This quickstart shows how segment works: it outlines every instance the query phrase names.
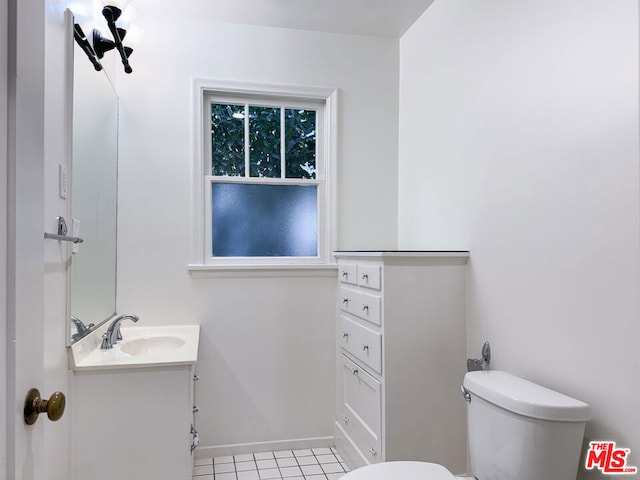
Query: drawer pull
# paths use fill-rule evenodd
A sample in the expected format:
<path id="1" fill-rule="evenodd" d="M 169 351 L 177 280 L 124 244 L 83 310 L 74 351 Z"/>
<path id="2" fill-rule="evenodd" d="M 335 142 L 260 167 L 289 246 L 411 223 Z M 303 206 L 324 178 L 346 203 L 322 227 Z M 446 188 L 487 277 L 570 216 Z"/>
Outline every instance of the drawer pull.
<path id="1" fill-rule="evenodd" d="M 352 375 L 358 375 L 359 371 L 357 368 L 353 368 L 355 369 L 351 369 Z"/>
<path id="2" fill-rule="evenodd" d="M 199 412 L 199 407 L 198 407 L 194 405 L 192 410 L 194 414 Z"/>
<path id="3" fill-rule="evenodd" d="M 193 380 L 194 382 L 199 380 L 199 376 L 198 375 L 194 375 L 193 378 Z"/>
<path id="4" fill-rule="evenodd" d="M 348 273 L 347 271 L 343 271 L 342 273 L 342 277 L 344 278 L 348 278 Z"/>
<path id="5" fill-rule="evenodd" d="M 362 308 L 362 310 L 368 312 L 369 310 L 369 306 L 367 305 L 363 305 Z"/>
<path id="6" fill-rule="evenodd" d="M 369 345 L 363 344 L 362 346 L 362 350 L 364 351 L 368 351 L 369 349 Z"/>
<path id="7" fill-rule="evenodd" d="M 370 448 L 368 451 L 372 456 L 376 456 L 377 454 L 376 450 L 374 448 Z"/>
<path id="8" fill-rule="evenodd" d="M 345 424 L 349 423 L 350 419 L 349 421 L 349 416 L 348 418 L 345 414 L 345 416 L 343 416 L 343 420 Z"/>
<path id="9" fill-rule="evenodd" d="M 349 337 L 349 333 L 347 332 L 343 332 L 342 334 L 342 338 L 347 338 Z"/>
<path id="10" fill-rule="evenodd" d="M 368 274 L 364 273 L 362 275 L 362 279 L 365 280 L 369 281 L 368 280 Z"/>
<path id="11" fill-rule="evenodd" d="M 342 299 L 342 303 L 344 304 L 348 304 L 349 300 L 349 298 L 346 298 L 346 297 Z"/>

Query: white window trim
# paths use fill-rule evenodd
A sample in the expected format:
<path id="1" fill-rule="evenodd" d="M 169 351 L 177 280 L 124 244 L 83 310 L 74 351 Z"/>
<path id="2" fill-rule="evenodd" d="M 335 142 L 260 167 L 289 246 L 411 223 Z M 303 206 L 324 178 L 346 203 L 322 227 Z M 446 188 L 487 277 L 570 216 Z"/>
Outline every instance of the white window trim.
<path id="1" fill-rule="evenodd" d="M 193 234 L 191 260 L 188 269 L 194 277 L 209 276 L 211 272 L 269 272 L 290 275 L 297 269 L 306 269 L 324 276 L 327 269 L 335 270 L 335 261 L 332 253 L 336 247 L 336 220 L 337 209 L 336 204 L 337 112 L 338 90 L 331 88 L 260 84 L 206 79 L 193 79 L 193 152 L 193 203 L 192 230 Z M 205 180 L 205 146 L 203 125 L 204 111 L 204 97 L 212 93 L 258 97 L 271 96 L 294 100 L 322 102 L 324 106 L 324 126 L 325 133 L 322 147 L 325 153 L 325 199 L 318 199 L 324 202 L 324 210 L 323 217 L 324 231 L 318 231 L 320 249 L 318 257 L 292 257 L 258 258 L 240 257 L 216 259 L 212 264 L 207 253 L 211 248 L 207 244 L 206 217 L 209 212 L 205 200 L 207 196 L 204 185 L 210 185 L 209 180 Z M 224 181 L 241 181 L 239 177 L 224 177 Z"/>

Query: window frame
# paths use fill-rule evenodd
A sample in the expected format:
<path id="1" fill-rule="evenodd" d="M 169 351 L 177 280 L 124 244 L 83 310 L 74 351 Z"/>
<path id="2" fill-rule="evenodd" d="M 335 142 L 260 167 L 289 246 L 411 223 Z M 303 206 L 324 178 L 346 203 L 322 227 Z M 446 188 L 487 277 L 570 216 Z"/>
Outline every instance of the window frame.
<path id="1" fill-rule="evenodd" d="M 196 79 L 194 83 L 194 184 L 193 248 L 192 262 L 189 266 L 190 271 L 219 269 L 266 268 L 311 268 L 334 264 L 331 252 L 335 249 L 335 229 L 336 217 L 335 196 L 336 184 L 335 180 L 337 89 L 256 84 Z M 214 182 L 229 183 L 299 185 L 317 185 L 318 243 L 318 256 L 312 257 L 212 257 L 212 244 L 211 189 Z M 318 133 L 316 143 L 316 179 L 237 176 L 211 176 L 210 105 L 216 103 L 258 106 L 313 109 L 317 111 L 316 126 Z"/>

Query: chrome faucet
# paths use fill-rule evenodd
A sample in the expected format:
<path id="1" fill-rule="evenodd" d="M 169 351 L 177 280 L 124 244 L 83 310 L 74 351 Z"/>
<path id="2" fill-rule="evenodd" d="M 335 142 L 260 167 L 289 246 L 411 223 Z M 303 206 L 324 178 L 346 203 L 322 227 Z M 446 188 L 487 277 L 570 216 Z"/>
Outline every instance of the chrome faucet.
<path id="1" fill-rule="evenodd" d="M 86 334 L 94 325 L 93 323 L 86 325 L 78 318 L 74 316 L 70 316 L 70 320 L 76 328 L 77 333 L 72 335 L 72 340 L 76 340 L 80 338 Z"/>
<path id="2" fill-rule="evenodd" d="M 106 332 L 102 336 L 101 349 L 110 349 L 120 340 L 122 340 L 122 335 L 120 329 L 120 323 L 122 320 L 129 319 L 136 323 L 139 319 L 138 315 L 132 314 L 124 314 L 115 318 L 108 328 Z"/>

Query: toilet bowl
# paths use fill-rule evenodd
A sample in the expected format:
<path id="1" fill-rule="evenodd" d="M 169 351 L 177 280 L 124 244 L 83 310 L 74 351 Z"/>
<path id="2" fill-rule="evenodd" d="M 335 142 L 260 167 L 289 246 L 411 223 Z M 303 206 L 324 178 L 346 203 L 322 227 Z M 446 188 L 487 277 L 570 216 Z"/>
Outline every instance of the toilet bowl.
<path id="1" fill-rule="evenodd" d="M 458 480 L 455 476 L 444 467 L 440 465 L 432 463 L 412 461 L 398 461 L 373 464 L 357 469 L 341 477 L 341 480 Z"/>
<path id="2" fill-rule="evenodd" d="M 534 480 L 548 479 L 559 480 L 575 480 L 578 466 L 585 425 L 589 418 L 589 406 L 585 403 L 502 371 L 480 371 L 466 373 L 462 388 L 465 399 L 468 403 L 467 414 L 471 474 L 477 477 L 456 477 L 442 465 L 433 463 L 412 461 L 395 461 L 372 464 L 352 471 L 343 476 L 340 480 L 457 480 L 479 478 L 483 480 L 501 480 L 505 479 Z"/>

